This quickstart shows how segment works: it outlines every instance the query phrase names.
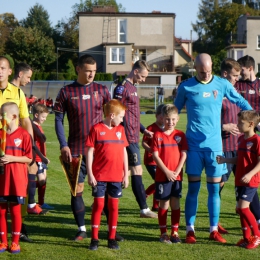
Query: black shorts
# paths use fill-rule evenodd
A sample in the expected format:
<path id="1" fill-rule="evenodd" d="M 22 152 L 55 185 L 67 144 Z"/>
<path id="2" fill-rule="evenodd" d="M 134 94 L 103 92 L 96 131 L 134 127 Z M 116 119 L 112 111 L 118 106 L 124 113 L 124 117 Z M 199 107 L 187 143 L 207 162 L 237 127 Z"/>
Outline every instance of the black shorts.
<path id="1" fill-rule="evenodd" d="M 182 196 L 181 191 L 182 193 L 182 181 L 177 181 L 171 182 L 173 181 L 169 181 L 165 182 L 156 182 L 155 197 L 155 199 L 160 200 L 169 200 L 171 196 L 172 197 L 181 198 Z"/>
<path id="2" fill-rule="evenodd" d="M 137 143 L 132 143 L 127 147 L 126 148 L 128 156 L 128 162 L 129 166 L 131 166 L 133 167 L 141 165 L 141 160 L 139 144 Z"/>
<path id="3" fill-rule="evenodd" d="M 236 201 L 239 201 L 240 199 L 248 202 L 252 202 L 253 198 L 254 197 L 256 192 L 257 192 L 257 188 L 255 187 L 240 186 L 236 186 L 235 189 Z"/>
<path id="4" fill-rule="evenodd" d="M 154 181 L 155 177 L 156 169 L 156 165 L 145 165 L 146 168 L 148 172 Z"/>
<path id="5" fill-rule="evenodd" d="M 84 156 L 82 156 L 82 160 L 79 173 L 78 182 L 79 183 L 84 183 L 85 179 L 87 175 L 86 162 L 85 164 L 86 160 L 86 157 Z"/>
<path id="6" fill-rule="evenodd" d="M 25 204 L 25 197 L 13 196 L 0 196 L 0 203 L 13 202 L 13 203 L 22 204 L 22 205 Z"/>
<path id="7" fill-rule="evenodd" d="M 38 169 L 37 174 L 41 174 L 45 172 L 43 171 L 48 169 L 48 168 L 46 164 L 42 162 L 36 162 L 36 163 L 38 167 Z"/>
<path id="8" fill-rule="evenodd" d="M 120 182 L 104 182 L 98 181 L 96 186 L 94 187 L 92 187 L 92 196 L 95 197 L 104 197 L 106 192 L 113 198 L 118 198 L 122 197 L 122 183 Z"/>

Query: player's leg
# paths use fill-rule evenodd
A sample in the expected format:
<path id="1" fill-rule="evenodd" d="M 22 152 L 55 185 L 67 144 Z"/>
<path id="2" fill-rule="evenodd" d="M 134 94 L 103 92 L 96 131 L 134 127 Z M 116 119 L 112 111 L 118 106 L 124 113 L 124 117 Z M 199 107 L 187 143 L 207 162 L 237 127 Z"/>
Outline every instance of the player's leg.
<path id="1" fill-rule="evenodd" d="M 150 218 L 157 218 L 157 214 L 151 211 L 147 205 L 146 200 L 146 196 L 144 186 L 142 180 L 142 170 L 139 145 L 136 143 L 131 143 L 127 148 L 126 147 L 128 155 L 129 167 L 131 174 L 131 183 L 133 192 L 135 196 L 140 209 L 140 215 L 141 217 Z"/>
<path id="2" fill-rule="evenodd" d="M 171 193 L 172 182 L 156 182 L 156 186 L 155 197 L 159 200 L 158 219 L 159 226 L 160 230 L 160 236 L 159 241 L 163 243 L 171 244 L 170 238 L 167 233 L 167 215 L 169 206 L 169 202 Z"/>
<path id="3" fill-rule="evenodd" d="M 186 198 L 185 203 L 185 210 L 186 232 L 186 243 L 187 243 L 191 244 L 196 243 L 195 230 L 194 226 L 195 226 L 196 215 L 198 206 L 198 196 L 201 184 L 201 174 L 204 167 L 204 162 L 203 153 L 194 151 L 188 151 L 187 155 L 186 168 L 186 172 L 188 176 L 188 189 Z"/>
<path id="4" fill-rule="evenodd" d="M 119 198 L 122 197 L 122 186 L 121 182 L 109 182 L 107 187 L 108 197 L 108 202 L 109 216 L 108 227 L 109 231 L 108 238 L 108 248 L 113 249 L 119 249 L 119 247 L 116 240 L 116 233 L 118 218 L 118 216 Z"/>
<path id="5" fill-rule="evenodd" d="M 84 155 L 81 164 L 79 173 L 78 182 L 76 189 L 76 196 L 71 195 L 71 207 L 74 217 L 75 220 L 78 227 L 78 231 L 74 239 L 75 241 L 79 241 L 82 240 L 87 237 L 84 216 L 85 218 L 85 206 L 82 195 L 83 195 L 84 187 L 84 182 L 87 174 L 85 160 Z"/>
<path id="6" fill-rule="evenodd" d="M 145 191 L 147 197 L 153 194 L 153 203 L 152 210 L 154 211 L 158 211 L 159 205 L 159 200 L 156 200 L 155 197 L 155 183 L 154 183 L 150 185 Z M 146 168 L 148 172 L 152 178 L 154 180 L 155 180 L 156 166 L 157 165 L 145 165 Z"/>
<path id="7" fill-rule="evenodd" d="M 205 168 L 207 179 L 208 201 L 208 207 L 210 226 L 210 240 L 213 240 L 222 243 L 226 243 L 226 241 L 221 235 L 218 231 L 218 227 L 220 211 L 220 197 L 219 193 L 221 177 L 223 174 L 227 172 L 226 165 L 224 164 L 218 164 L 216 160 L 216 157 L 223 154 L 222 152 L 204 152 L 205 164 Z"/>
<path id="8" fill-rule="evenodd" d="M 91 242 L 89 248 L 91 250 L 96 250 L 98 249 L 99 241 L 98 234 L 100 226 L 101 218 L 101 214 L 104 207 L 104 203 L 105 199 L 104 200 L 105 192 L 107 187 L 107 183 L 105 182 L 97 182 L 97 185 L 94 187 L 92 187 L 92 195 L 94 198 L 94 202 L 92 206 L 91 225 Z"/>
<path id="9" fill-rule="evenodd" d="M 256 192 L 249 207 L 250 207 L 250 210 L 253 214 L 258 224 L 260 230 L 260 206 L 258 193 Z"/>
<path id="10" fill-rule="evenodd" d="M 182 182 L 180 181 L 175 181 L 172 186 L 170 202 L 171 208 L 171 237 L 170 239 L 172 243 L 181 243 L 181 238 L 180 240 L 178 232 L 180 220 L 180 201 L 182 189 Z"/>
<path id="11" fill-rule="evenodd" d="M 0 253 L 2 253 L 8 250 L 8 233 L 7 218 L 8 206 L 8 202 L 2 197 L 0 197 L 0 242 L 1 240 L 0 247 Z"/>

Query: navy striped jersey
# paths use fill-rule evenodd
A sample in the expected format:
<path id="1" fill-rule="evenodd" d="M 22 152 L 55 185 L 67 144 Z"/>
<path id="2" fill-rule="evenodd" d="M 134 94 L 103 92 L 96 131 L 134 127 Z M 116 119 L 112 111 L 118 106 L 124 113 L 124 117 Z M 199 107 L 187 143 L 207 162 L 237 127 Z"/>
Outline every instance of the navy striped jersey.
<path id="1" fill-rule="evenodd" d="M 236 90 L 247 100 L 254 110 L 259 111 L 260 111 L 260 80 L 258 77 L 257 79 L 253 81 L 249 81 L 239 80 L 235 85 Z"/>
<path id="2" fill-rule="evenodd" d="M 115 87 L 114 92 L 113 98 L 118 99 L 127 107 L 123 123 L 125 128 L 126 136 L 129 143 L 138 143 L 139 141 L 140 121 L 140 117 L 139 98 L 137 94 L 137 89 L 130 81 L 126 80 L 125 80 L 120 84 Z"/>
<path id="3" fill-rule="evenodd" d="M 230 123 L 237 124 L 238 120 L 237 115 L 241 109 L 236 105 L 230 102 L 228 99 L 224 98 L 222 103 L 221 118 L 221 125 Z M 224 131 L 221 132 L 222 136 L 223 150 L 224 152 L 229 151 L 236 151 L 237 149 L 237 143 L 239 135 L 237 136 L 235 136 L 228 132 Z"/>
<path id="4" fill-rule="evenodd" d="M 104 86 L 95 82 L 85 85 L 81 85 L 75 81 L 75 82 L 60 89 L 55 102 L 54 107 L 55 112 L 63 113 L 64 116 L 67 112 L 67 116 L 69 125 L 68 145 L 71 150 L 71 155 L 86 154 L 87 150 L 85 144 L 89 133 L 92 126 L 103 120 L 102 119 L 103 113 L 103 105 L 110 100 L 110 94 L 106 86 Z"/>

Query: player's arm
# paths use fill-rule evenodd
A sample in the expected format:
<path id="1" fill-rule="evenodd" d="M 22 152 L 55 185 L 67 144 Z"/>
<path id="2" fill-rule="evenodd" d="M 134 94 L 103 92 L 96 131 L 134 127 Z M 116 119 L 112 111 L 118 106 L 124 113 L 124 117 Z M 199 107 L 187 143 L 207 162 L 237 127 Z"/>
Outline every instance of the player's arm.
<path id="1" fill-rule="evenodd" d="M 175 171 L 175 174 L 178 175 L 179 175 L 179 174 L 181 171 L 183 167 L 187 157 L 187 152 L 186 150 L 182 150 L 181 153 L 181 154 L 180 158 L 179 163 Z"/>
<path id="2" fill-rule="evenodd" d="M 224 156 L 220 156 L 220 155 L 216 157 L 216 160 L 218 164 L 228 163 L 231 164 L 237 164 L 237 157 L 229 158 L 225 158 Z"/>
<path id="3" fill-rule="evenodd" d="M 241 182 L 246 184 L 249 183 L 253 176 L 260 172 L 260 157 L 258 157 L 258 162 L 254 168 L 249 172 L 246 174 L 241 178 Z"/>
<path id="4" fill-rule="evenodd" d="M 128 163 L 128 157 L 127 152 L 125 146 L 124 148 L 124 164 L 123 162 L 124 166 L 124 174 L 122 183 L 124 188 L 127 188 L 129 184 L 129 178 Z"/>
<path id="5" fill-rule="evenodd" d="M 33 130 L 31 122 L 29 117 L 25 118 L 20 118 L 20 120 L 22 128 L 23 128 L 28 131 L 28 132 L 32 137 L 32 138 L 34 137 L 33 132 Z"/>
<path id="6" fill-rule="evenodd" d="M 150 138 L 152 138 L 154 133 L 148 130 L 140 123 L 140 132 L 146 136 Z"/>
<path id="7" fill-rule="evenodd" d="M 153 154 L 153 158 L 156 163 L 157 167 L 158 167 L 164 172 L 166 176 L 169 181 L 175 181 L 176 179 L 176 175 L 175 177 L 174 172 L 168 169 L 159 156 L 159 155 L 158 151 L 154 151 Z"/>
<path id="8" fill-rule="evenodd" d="M 142 146 L 145 150 L 146 151 L 150 153 L 151 153 L 151 148 L 148 144 L 147 142 L 147 138 L 145 135 L 142 140 Z"/>
<path id="9" fill-rule="evenodd" d="M 229 123 L 227 124 L 222 124 L 222 131 L 228 132 L 235 136 L 236 136 L 241 133 L 239 131 L 237 125 L 238 124 Z"/>
<path id="10" fill-rule="evenodd" d="M 86 162 L 88 179 L 88 184 L 93 187 L 97 185 L 97 182 L 93 174 L 92 167 L 93 161 L 94 147 L 88 147 L 86 158 Z"/>
<path id="11" fill-rule="evenodd" d="M 0 162 L 2 162 L 4 164 L 12 163 L 14 162 L 23 163 L 27 163 L 29 164 L 32 160 L 33 159 L 26 157 L 28 156 L 19 156 L 7 155 L 7 154 L 2 157 L 0 157 Z"/>
<path id="12" fill-rule="evenodd" d="M 186 101 L 186 97 L 185 90 L 184 86 L 181 84 L 180 84 L 177 89 L 176 99 L 175 100 L 174 105 L 178 108 L 179 114 L 180 112 L 185 105 Z"/>

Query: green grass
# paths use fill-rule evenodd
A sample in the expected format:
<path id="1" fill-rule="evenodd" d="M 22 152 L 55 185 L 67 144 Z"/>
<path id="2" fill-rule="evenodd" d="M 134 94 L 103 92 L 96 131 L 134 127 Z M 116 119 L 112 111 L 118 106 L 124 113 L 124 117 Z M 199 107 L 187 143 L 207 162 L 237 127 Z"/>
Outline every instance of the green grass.
<path id="1" fill-rule="evenodd" d="M 125 241 L 120 243 L 120 250 L 116 251 L 109 250 L 107 247 L 106 234 L 106 224 L 105 217 L 102 217 L 102 223 L 100 231 L 100 246 L 98 250 L 94 252 L 87 250 L 91 238 L 88 238 L 81 242 L 77 242 L 71 241 L 77 230 L 76 225 L 70 207 L 70 194 L 67 182 L 61 168 L 58 158 L 60 151 L 54 128 L 54 115 L 49 115 L 48 119 L 43 126 L 47 139 L 47 151 L 50 162 L 48 172 L 48 182 L 45 202 L 55 207 L 55 209 L 44 216 L 28 216 L 25 222 L 27 225 L 30 236 L 35 243 L 25 243 L 21 242 L 21 254 L 14 256 L 6 252 L 0 255 L 0 259 L 24 259 L 28 260 L 49 259 L 79 259 L 136 259 L 149 260 L 158 259 L 162 260 L 167 259 L 189 260 L 214 259 L 218 260 L 225 259 L 259 259 L 260 255 L 260 249 L 247 250 L 233 246 L 242 236 L 239 219 L 235 213 L 234 182 L 233 175 L 226 185 L 222 193 L 221 223 L 229 230 L 230 234 L 224 236 L 227 240 L 227 244 L 223 245 L 208 240 L 209 232 L 209 223 L 207 209 L 207 191 L 204 177 L 203 177 L 199 199 L 199 205 L 196 223 L 197 244 L 193 245 L 182 244 L 174 245 L 170 245 L 159 243 L 159 231 L 157 219 L 143 219 L 139 218 L 139 211 L 137 203 L 130 187 L 123 192 L 123 196 L 120 200 L 120 215 L 118 225 L 118 232 L 125 237 Z M 90 237 L 90 207 L 93 200 L 91 196 L 91 188 L 85 183 L 84 199 L 86 206 L 86 222 L 88 237 Z M 179 233 L 181 238 L 185 238 L 184 202 L 187 189 L 187 180 L 186 175 L 183 184 L 183 197 L 181 200 L 181 207 L 182 213 Z M 141 121 L 146 126 L 154 122 L 155 115 L 141 115 Z M 144 167 L 143 180 L 145 187 L 151 184 L 152 180 Z M 186 120 L 186 114 L 181 114 L 181 118 L 177 128 L 185 130 Z M 148 197 L 148 204 L 151 208 L 152 202 L 152 198 Z M 168 216 L 168 227 L 170 223 L 170 216 Z M 141 151 L 143 155 L 143 149 Z"/>

